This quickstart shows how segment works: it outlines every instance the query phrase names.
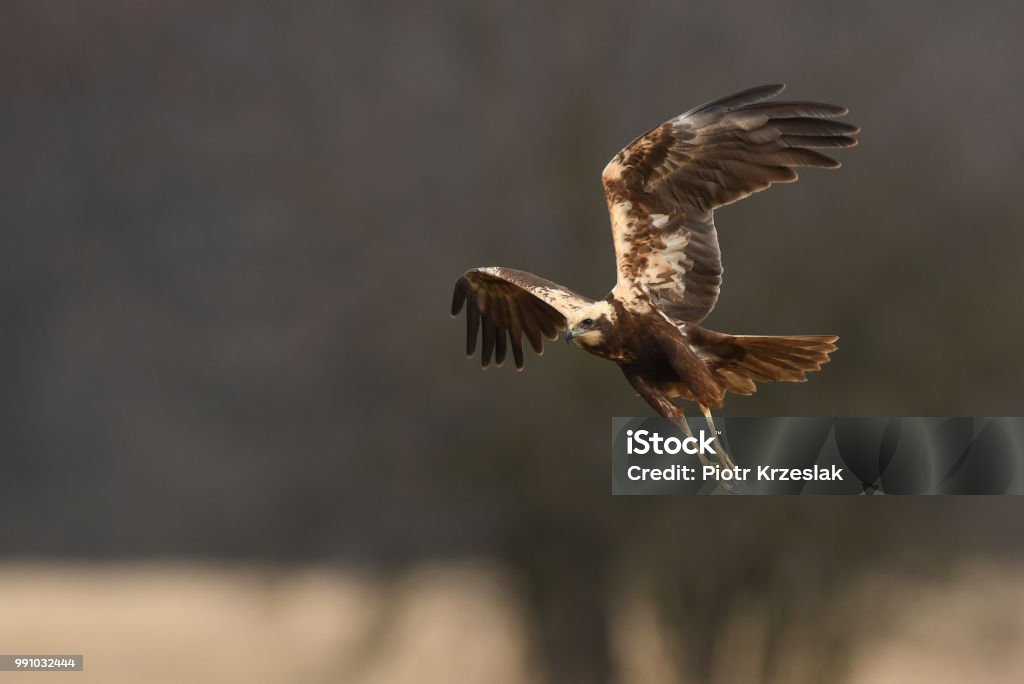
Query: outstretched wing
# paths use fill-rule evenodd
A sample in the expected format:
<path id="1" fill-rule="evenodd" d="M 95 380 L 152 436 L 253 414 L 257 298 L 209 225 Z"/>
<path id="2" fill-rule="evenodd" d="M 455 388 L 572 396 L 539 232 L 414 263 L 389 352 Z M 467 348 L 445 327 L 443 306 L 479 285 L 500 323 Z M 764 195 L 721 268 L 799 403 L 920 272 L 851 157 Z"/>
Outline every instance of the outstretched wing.
<path id="1" fill-rule="evenodd" d="M 830 119 L 848 113 L 844 107 L 810 102 L 768 102 L 783 89 L 782 84 L 757 87 L 701 106 L 666 122 L 635 140 L 608 163 L 602 176 L 612 224 L 618 272 L 617 292 L 628 305 L 630 291 L 645 289 L 655 304 L 666 314 L 680 321 L 701 322 L 715 306 L 723 273 L 713 209 L 739 200 L 778 182 L 791 182 L 797 180 L 796 166 L 836 168 L 839 162 L 811 148 L 838 148 L 856 145 L 857 126 Z"/>
<path id="2" fill-rule="evenodd" d="M 507 353 L 506 335 L 511 345 L 516 367 L 521 370 L 523 366 L 523 335 L 527 338 L 536 353 L 541 354 L 543 350 L 542 336 L 557 340 L 559 330 L 566 328 L 566 316 L 593 301 L 553 282 L 527 272 L 500 267 L 490 267 L 470 270 L 456 282 L 451 312 L 454 317 L 467 305 L 467 356 L 475 354 L 478 332 L 482 328 L 482 366 L 487 367 L 493 355 L 496 365 L 502 365 Z"/>

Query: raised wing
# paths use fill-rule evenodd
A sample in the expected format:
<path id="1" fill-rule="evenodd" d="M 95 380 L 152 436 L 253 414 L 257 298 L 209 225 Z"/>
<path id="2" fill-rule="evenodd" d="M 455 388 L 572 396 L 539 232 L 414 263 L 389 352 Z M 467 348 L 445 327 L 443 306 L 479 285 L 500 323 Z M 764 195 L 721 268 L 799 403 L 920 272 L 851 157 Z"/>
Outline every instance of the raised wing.
<path id="1" fill-rule="evenodd" d="M 777 183 L 797 180 L 796 166 L 836 168 L 839 162 L 811 148 L 844 148 L 856 145 L 857 126 L 830 119 L 848 113 L 844 107 L 810 102 L 768 102 L 785 88 L 781 85 L 769 85 L 751 89 L 701 106 L 668 121 L 640 137 L 616 155 L 605 168 L 602 177 L 612 223 L 618 273 L 617 294 L 628 305 L 631 291 L 645 290 L 655 305 L 672 318 L 695 323 L 704 320 L 717 301 L 723 270 L 712 210 L 729 204 Z"/>
<path id="2" fill-rule="evenodd" d="M 504 362 L 507 352 L 506 335 L 511 345 L 516 367 L 521 370 L 523 366 L 523 335 L 527 338 L 536 353 L 541 354 L 543 350 L 542 336 L 557 340 L 559 331 L 566 327 L 566 316 L 593 301 L 553 282 L 527 272 L 499 267 L 472 269 L 456 281 L 451 312 L 454 317 L 467 305 L 467 356 L 475 355 L 478 330 L 482 330 L 482 366 L 487 368 L 493 355 L 496 365 L 500 366 Z"/>

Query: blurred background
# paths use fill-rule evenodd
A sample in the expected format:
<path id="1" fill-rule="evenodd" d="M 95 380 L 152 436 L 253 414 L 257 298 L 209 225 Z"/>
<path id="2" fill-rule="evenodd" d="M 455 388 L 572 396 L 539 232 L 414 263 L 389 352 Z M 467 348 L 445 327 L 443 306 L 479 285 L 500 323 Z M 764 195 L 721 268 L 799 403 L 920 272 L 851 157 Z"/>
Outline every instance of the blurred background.
<path id="1" fill-rule="evenodd" d="M 859 148 L 839 152 L 841 171 L 815 171 L 717 213 L 727 278 L 709 327 L 732 333 L 841 335 L 840 351 L 805 385 L 771 385 L 727 403 L 727 415 L 1021 415 L 1024 281 L 1020 158 L 1024 6 L 1001 2 L 812 3 L 412 2 L 197 3 L 33 1 L 0 6 L 0 607 L 0 646 L 5 653 L 85 653 L 84 682 L 801 682 L 1008 682 L 1024 678 L 1024 571 L 1019 503 L 1011 498 L 856 499 L 612 498 L 609 493 L 609 418 L 651 413 L 612 365 L 556 343 L 519 374 L 508 367 L 483 371 L 463 354 L 464 322 L 447 317 L 452 283 L 468 267 L 500 264 L 530 270 L 598 298 L 614 283 L 613 253 L 599 175 L 608 158 L 643 131 L 704 101 L 761 83 L 787 82 L 785 97 L 843 103 L 863 131 Z"/>

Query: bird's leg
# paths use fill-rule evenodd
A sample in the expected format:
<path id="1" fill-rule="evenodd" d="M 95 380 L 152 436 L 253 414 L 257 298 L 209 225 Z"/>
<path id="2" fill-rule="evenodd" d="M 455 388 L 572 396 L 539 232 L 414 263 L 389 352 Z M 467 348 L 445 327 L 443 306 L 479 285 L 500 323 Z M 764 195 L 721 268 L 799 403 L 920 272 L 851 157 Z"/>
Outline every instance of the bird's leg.
<path id="1" fill-rule="evenodd" d="M 705 455 L 702 450 L 698 449 L 697 454 L 698 458 L 703 466 L 715 467 L 720 466 L 722 470 L 733 466 L 731 461 L 719 442 L 719 452 L 726 457 L 718 463 L 714 462 Z M 720 487 L 728 491 L 733 492 L 738 492 L 736 485 L 733 481 L 726 480 L 721 477 L 721 469 L 715 468 L 715 479 Z M 695 438 L 680 408 L 679 413 L 679 418 L 675 419 L 688 438 Z M 709 411 L 704 417 L 709 417 Z M 711 428 L 714 432 L 713 424 Z M 717 442 L 717 432 L 715 438 Z"/>
<path id="2" fill-rule="evenodd" d="M 681 409 L 678 409 L 678 416 L 670 419 L 682 430 L 686 437 L 693 439 L 695 439 L 691 429 Z M 704 454 L 702 450 L 698 450 L 697 455 L 700 461 L 703 466 L 712 466 L 717 465 Z"/>
<path id="3" fill-rule="evenodd" d="M 627 379 L 642 398 L 663 417 L 673 422 L 688 437 L 694 437 L 692 431 L 685 418 L 682 408 L 673 402 L 671 396 L 650 383 L 641 376 L 626 372 Z M 720 486 L 729 491 L 735 491 L 735 485 L 731 482 L 716 476 L 716 480 Z M 713 462 L 698 449 L 698 458 L 703 466 L 712 466 L 719 465 Z M 731 463 L 730 459 L 725 462 Z"/>
<path id="4" fill-rule="evenodd" d="M 719 450 L 719 459 L 721 467 L 725 469 L 732 469 L 736 468 L 736 464 L 725 449 L 715 425 L 709 407 L 699 403 L 699 405 L 707 423 L 710 431 L 715 435 L 715 441 L 717 442 Z"/>

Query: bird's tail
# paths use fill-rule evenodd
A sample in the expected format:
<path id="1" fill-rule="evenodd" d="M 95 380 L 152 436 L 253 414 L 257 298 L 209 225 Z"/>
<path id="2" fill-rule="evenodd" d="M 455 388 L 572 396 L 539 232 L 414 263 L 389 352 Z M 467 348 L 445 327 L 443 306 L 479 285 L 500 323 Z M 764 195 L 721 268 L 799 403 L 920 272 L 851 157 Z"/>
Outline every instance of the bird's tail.
<path id="1" fill-rule="evenodd" d="M 836 349 L 837 336 L 827 335 L 799 336 L 739 336 L 727 335 L 729 353 L 719 353 L 719 363 L 715 364 L 715 374 L 729 392 L 748 396 L 757 390 L 755 383 L 775 381 L 804 382 L 806 373 L 816 371 L 829 361 L 829 354 Z"/>

